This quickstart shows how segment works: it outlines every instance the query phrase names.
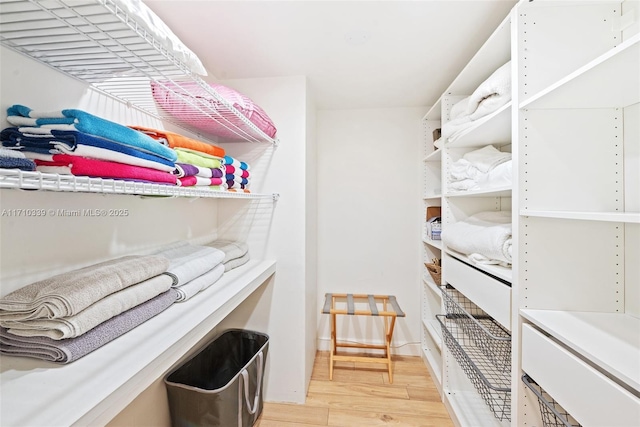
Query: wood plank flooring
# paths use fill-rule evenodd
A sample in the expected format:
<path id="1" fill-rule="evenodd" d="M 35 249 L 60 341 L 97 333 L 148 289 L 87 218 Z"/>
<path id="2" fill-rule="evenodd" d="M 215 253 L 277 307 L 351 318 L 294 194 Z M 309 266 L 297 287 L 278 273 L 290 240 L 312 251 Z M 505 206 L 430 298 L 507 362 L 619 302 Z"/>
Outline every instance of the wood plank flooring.
<path id="1" fill-rule="evenodd" d="M 388 384 L 388 375 L 385 364 L 362 364 L 355 362 L 340 362 L 335 364 L 333 381 L 329 381 L 329 352 L 317 352 L 306 403 L 302 405 L 273 403 L 265 402 L 263 411 L 255 427 L 292 427 L 329 426 L 335 427 L 384 426 L 407 427 L 411 426 L 434 427 L 452 427 L 453 424 L 421 358 L 417 357 L 393 356 L 393 368 L 394 384 Z"/>

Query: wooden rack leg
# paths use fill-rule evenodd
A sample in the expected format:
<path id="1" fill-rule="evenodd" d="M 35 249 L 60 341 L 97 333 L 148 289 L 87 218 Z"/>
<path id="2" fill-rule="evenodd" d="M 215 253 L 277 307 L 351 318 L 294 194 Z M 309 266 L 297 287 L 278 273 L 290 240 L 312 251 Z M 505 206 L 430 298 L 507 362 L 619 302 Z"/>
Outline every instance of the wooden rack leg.
<path id="1" fill-rule="evenodd" d="M 395 325 L 395 316 L 391 316 L 388 332 L 385 337 L 386 345 L 387 359 L 389 378 L 389 383 L 392 384 L 393 382 L 392 366 L 391 357 L 391 349 L 390 345 L 392 341 L 394 327 Z"/>
<path id="2" fill-rule="evenodd" d="M 336 331 L 336 315 L 331 313 L 331 342 L 330 365 L 330 381 L 333 377 L 334 363 L 334 356 L 336 355 L 337 349 L 336 340 L 337 342 Z"/>

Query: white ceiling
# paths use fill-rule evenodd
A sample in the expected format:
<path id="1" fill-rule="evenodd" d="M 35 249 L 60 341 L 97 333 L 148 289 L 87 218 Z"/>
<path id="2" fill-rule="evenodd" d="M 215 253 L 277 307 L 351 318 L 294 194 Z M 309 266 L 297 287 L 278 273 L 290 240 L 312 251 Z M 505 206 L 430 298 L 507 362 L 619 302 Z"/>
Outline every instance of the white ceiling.
<path id="1" fill-rule="evenodd" d="M 306 75 L 315 94 L 318 108 L 329 109 L 429 106 L 433 104 L 462 68 L 505 17 L 518 0 L 475 0 L 369 1 L 365 0 L 343 1 L 315 1 L 293 0 L 285 1 L 145 0 L 146 4 L 169 25 L 177 36 L 198 55 L 214 79 L 226 79 Z"/>

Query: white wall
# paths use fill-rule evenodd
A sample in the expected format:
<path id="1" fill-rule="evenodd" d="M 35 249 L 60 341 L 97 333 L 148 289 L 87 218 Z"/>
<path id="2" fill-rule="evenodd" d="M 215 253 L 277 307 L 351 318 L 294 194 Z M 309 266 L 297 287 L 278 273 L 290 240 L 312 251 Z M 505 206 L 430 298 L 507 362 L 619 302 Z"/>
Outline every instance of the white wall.
<path id="1" fill-rule="evenodd" d="M 424 108 L 395 108 L 360 110 L 327 110 L 318 112 L 318 293 L 317 311 L 321 310 L 325 293 L 394 294 L 407 317 L 398 320 L 392 345 L 394 354 L 419 354 L 420 330 L 420 259 L 422 205 L 420 201 L 420 176 L 422 137 L 421 119 L 425 112 Z M 338 339 L 363 343 L 383 343 L 383 331 L 381 318 L 338 316 Z M 330 340 L 329 316 L 324 315 L 319 318 L 318 329 L 319 347 L 328 351 Z"/>
<path id="2" fill-rule="evenodd" d="M 303 76 L 277 78 L 229 80 L 223 82 L 250 97 L 265 109 L 278 127 L 279 146 L 266 156 L 268 167 L 260 163 L 256 166 L 263 174 L 259 188 L 261 192 L 276 192 L 280 195 L 273 212 L 265 249 L 266 257 L 277 259 L 275 279 L 266 286 L 263 297 L 246 300 L 224 323 L 223 327 L 239 327 L 264 331 L 271 337 L 265 383 L 265 399 L 269 401 L 304 403 L 314 357 L 316 324 L 315 305 L 313 316 L 310 320 L 308 305 L 313 302 L 316 295 L 314 241 L 314 167 L 313 128 L 314 114 L 310 101 L 306 80 Z M 255 148 L 250 144 L 229 144 L 225 146 L 231 154 L 243 158 L 250 158 Z M 251 233 L 248 241 L 253 242 L 261 233 Z M 261 246 L 255 242 L 250 247 Z M 254 164 L 250 169 L 253 177 Z"/>

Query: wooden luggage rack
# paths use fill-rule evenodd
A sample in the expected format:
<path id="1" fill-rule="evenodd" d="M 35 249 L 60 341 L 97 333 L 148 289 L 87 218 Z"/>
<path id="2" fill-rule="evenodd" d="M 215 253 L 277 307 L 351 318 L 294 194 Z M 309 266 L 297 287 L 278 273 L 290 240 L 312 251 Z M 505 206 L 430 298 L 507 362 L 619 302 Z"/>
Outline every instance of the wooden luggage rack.
<path id="1" fill-rule="evenodd" d="M 391 295 L 347 294 L 338 294 L 326 293 L 322 314 L 330 314 L 331 332 L 330 381 L 333 379 L 334 361 L 345 361 L 371 363 L 383 363 L 387 364 L 390 384 L 393 382 L 391 359 L 391 345 L 396 317 L 405 317 L 405 313 L 400 308 L 395 297 Z M 336 331 L 336 315 L 380 316 L 384 318 L 385 339 L 383 344 L 379 345 L 338 342 Z M 337 355 L 338 347 L 349 348 L 384 350 L 384 357 L 374 356 Z M 356 309 L 356 303 L 363 305 L 369 309 Z M 382 310 L 378 309 L 378 304 L 382 304 Z M 339 303 L 341 307 L 337 307 Z"/>

